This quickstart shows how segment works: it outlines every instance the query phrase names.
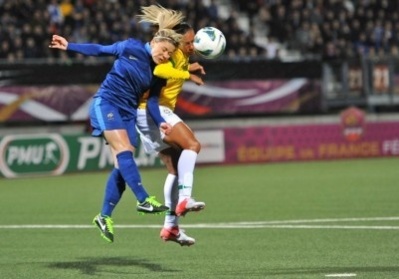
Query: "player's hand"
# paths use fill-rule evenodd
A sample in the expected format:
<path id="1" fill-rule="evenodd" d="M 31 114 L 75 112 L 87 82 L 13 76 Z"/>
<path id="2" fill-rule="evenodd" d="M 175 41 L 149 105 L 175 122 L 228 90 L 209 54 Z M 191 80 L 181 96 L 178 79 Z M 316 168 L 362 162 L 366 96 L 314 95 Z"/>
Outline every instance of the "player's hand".
<path id="1" fill-rule="evenodd" d="M 172 127 L 173 126 L 168 123 L 164 122 L 160 124 L 160 128 L 161 132 L 165 134 L 166 135 L 167 135 L 171 132 L 172 128 Z"/>
<path id="2" fill-rule="evenodd" d="M 189 79 L 198 85 L 199 85 L 199 86 L 204 84 L 204 82 L 201 77 L 193 74 L 190 74 L 190 78 Z"/>
<path id="3" fill-rule="evenodd" d="M 196 72 L 198 71 L 201 75 L 205 75 L 206 73 L 202 65 L 201 65 L 197 62 L 190 64 L 189 67 L 189 72 Z"/>
<path id="4" fill-rule="evenodd" d="M 68 45 L 68 41 L 63 37 L 57 35 L 53 35 L 50 43 L 49 48 L 53 48 L 57 49 L 66 50 Z"/>

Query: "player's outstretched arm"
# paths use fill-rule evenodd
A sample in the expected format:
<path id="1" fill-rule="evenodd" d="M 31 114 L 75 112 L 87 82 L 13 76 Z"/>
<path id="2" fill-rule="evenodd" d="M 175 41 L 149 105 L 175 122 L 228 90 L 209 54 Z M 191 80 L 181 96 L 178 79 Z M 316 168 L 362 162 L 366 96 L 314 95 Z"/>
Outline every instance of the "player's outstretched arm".
<path id="1" fill-rule="evenodd" d="M 53 35 L 50 43 L 49 48 L 61 49 L 62 50 L 67 50 L 68 45 L 68 41 L 65 38 L 58 35 Z"/>
<path id="2" fill-rule="evenodd" d="M 169 62 L 157 65 L 154 70 L 154 75 L 161 78 L 166 79 L 182 79 L 187 80 L 187 79 L 192 81 L 198 85 L 203 85 L 204 83 L 202 79 L 199 75 L 195 75 L 191 73 L 188 71 L 181 70 L 174 68 L 171 62 L 169 60 Z M 203 67 L 198 64 L 199 63 L 193 63 L 196 64 L 193 68 L 202 73 L 204 73 Z"/>
<path id="3" fill-rule="evenodd" d="M 197 85 L 204 85 L 204 82 L 201 77 L 194 74 L 190 74 L 190 78 L 189 79 Z"/>
<path id="4" fill-rule="evenodd" d="M 199 72 L 202 74 L 200 75 L 205 75 L 206 73 L 202 65 L 201 65 L 197 62 L 193 63 L 192 62 L 189 66 L 189 72 Z"/>
<path id="5" fill-rule="evenodd" d="M 174 68 L 172 63 L 169 61 L 167 62 L 162 64 L 158 64 L 155 68 L 153 72 L 154 75 L 163 79 L 182 79 L 186 80 L 190 78 L 190 73 L 187 71 L 181 70 Z"/>

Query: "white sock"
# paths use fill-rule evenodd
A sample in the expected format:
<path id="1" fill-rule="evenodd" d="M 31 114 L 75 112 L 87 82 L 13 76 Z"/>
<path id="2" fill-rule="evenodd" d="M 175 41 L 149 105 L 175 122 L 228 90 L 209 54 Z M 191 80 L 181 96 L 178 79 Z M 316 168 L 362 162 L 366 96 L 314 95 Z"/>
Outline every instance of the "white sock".
<path id="1" fill-rule="evenodd" d="M 193 181 L 193 174 L 196 162 L 197 153 L 191 150 L 186 150 L 182 151 L 178 161 L 178 165 L 179 195 L 179 202 L 186 198 L 191 197 L 192 193 Z"/>
<path id="2" fill-rule="evenodd" d="M 169 207 L 171 211 L 175 211 L 175 208 L 177 204 L 177 194 L 178 196 L 177 187 L 177 182 L 176 175 L 171 174 L 169 173 L 166 178 L 165 180 L 164 187 L 164 193 L 165 205 Z M 178 226 L 178 218 L 175 214 L 171 215 L 167 213 L 165 217 L 164 223 L 164 227 L 169 227 Z"/>
<path id="3" fill-rule="evenodd" d="M 173 186 L 175 182 L 176 178 L 176 175 L 172 174 L 169 173 L 166 178 L 164 184 L 164 195 L 165 205 L 171 209 L 169 210 L 174 210 L 174 208 L 172 208 L 172 196 Z"/>

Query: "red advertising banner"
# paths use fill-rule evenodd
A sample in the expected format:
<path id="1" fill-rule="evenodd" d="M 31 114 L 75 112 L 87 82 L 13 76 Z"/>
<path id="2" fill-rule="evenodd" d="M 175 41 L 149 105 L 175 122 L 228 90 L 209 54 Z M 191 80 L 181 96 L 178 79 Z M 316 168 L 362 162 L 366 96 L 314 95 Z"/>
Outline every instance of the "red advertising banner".
<path id="1" fill-rule="evenodd" d="M 244 163 L 319 160 L 378 157 L 399 156 L 399 122 L 375 122 L 367 123 L 361 111 L 353 108 L 341 113 L 341 118 L 336 123 L 328 124 L 315 124 L 272 126 L 237 128 L 225 128 L 225 137 L 226 163 Z"/>

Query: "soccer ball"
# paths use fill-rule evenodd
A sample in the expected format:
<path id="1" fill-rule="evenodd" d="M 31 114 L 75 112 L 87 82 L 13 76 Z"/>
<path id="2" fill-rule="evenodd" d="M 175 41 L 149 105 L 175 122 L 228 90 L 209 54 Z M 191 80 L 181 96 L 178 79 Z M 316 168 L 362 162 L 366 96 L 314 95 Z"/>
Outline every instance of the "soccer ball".
<path id="1" fill-rule="evenodd" d="M 214 59 L 222 55 L 225 49 L 226 45 L 226 40 L 224 34 L 218 29 L 214 27 L 204 27 L 196 32 L 194 39 L 194 47 L 197 54 L 202 57 L 206 59 Z"/>

